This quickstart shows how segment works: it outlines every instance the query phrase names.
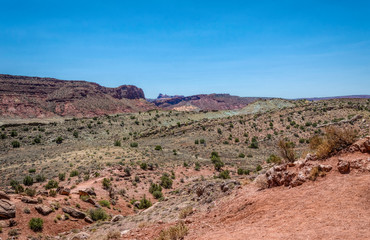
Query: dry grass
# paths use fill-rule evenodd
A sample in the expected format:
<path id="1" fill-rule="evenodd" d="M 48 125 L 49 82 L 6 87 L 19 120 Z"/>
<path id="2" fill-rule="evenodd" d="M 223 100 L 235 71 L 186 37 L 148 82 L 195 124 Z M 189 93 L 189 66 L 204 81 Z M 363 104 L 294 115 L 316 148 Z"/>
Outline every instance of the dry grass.
<path id="1" fill-rule="evenodd" d="M 294 162 L 295 160 L 294 146 L 293 143 L 285 141 L 286 140 L 281 139 L 278 141 L 278 145 L 280 152 L 281 156 L 286 160 L 289 162 Z"/>
<path id="2" fill-rule="evenodd" d="M 180 211 L 179 216 L 180 219 L 185 219 L 185 218 L 193 213 L 193 207 L 191 206 L 189 206 L 184 208 Z"/>
<path id="3" fill-rule="evenodd" d="M 342 128 L 330 126 L 325 131 L 325 135 L 322 137 L 315 136 L 311 139 L 314 143 L 310 144 L 311 149 L 316 150 L 316 154 L 318 158 L 325 158 L 336 152 L 341 150 L 355 142 L 357 134 L 354 130 L 346 128 L 342 129 Z"/>
<path id="4" fill-rule="evenodd" d="M 155 239 L 158 240 L 178 240 L 182 239 L 186 236 L 188 232 L 188 229 L 182 221 L 177 224 L 162 231 L 161 232 L 158 238 Z"/>

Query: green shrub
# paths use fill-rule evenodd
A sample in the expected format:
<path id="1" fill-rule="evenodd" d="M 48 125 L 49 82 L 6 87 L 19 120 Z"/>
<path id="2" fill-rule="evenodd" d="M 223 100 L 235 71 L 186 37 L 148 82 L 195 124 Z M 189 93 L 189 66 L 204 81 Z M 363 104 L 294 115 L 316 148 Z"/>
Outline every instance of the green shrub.
<path id="1" fill-rule="evenodd" d="M 163 197 L 163 195 L 161 191 L 154 191 L 152 194 L 155 199 L 159 199 Z"/>
<path id="2" fill-rule="evenodd" d="M 241 158 L 245 158 L 245 154 L 244 153 L 240 153 L 238 157 Z"/>
<path id="3" fill-rule="evenodd" d="M 17 141 L 12 141 L 11 145 L 12 145 L 13 148 L 19 148 L 20 147 L 20 143 Z"/>
<path id="4" fill-rule="evenodd" d="M 79 175 L 79 172 L 76 170 L 74 170 L 70 172 L 70 177 L 74 177 Z"/>
<path id="5" fill-rule="evenodd" d="M 33 178 L 30 176 L 26 176 L 23 180 L 23 184 L 26 186 L 30 186 L 33 185 Z"/>
<path id="6" fill-rule="evenodd" d="M 151 185 L 149 189 L 149 192 L 153 194 L 156 190 L 157 191 L 161 192 L 162 190 L 162 188 L 159 184 L 151 183 Z"/>
<path id="7" fill-rule="evenodd" d="M 64 181 L 65 179 L 65 173 L 59 173 L 58 175 L 59 181 Z"/>
<path id="8" fill-rule="evenodd" d="M 148 164 L 144 162 L 140 164 L 140 168 L 144 170 L 147 170 L 148 166 Z"/>
<path id="9" fill-rule="evenodd" d="M 55 141 L 57 144 L 61 144 L 63 142 L 63 138 L 60 136 L 56 138 Z"/>
<path id="10" fill-rule="evenodd" d="M 194 143 L 197 144 L 199 144 L 199 140 L 197 138 Z"/>
<path id="11" fill-rule="evenodd" d="M 35 173 L 36 171 L 36 169 L 29 169 L 29 173 Z"/>
<path id="12" fill-rule="evenodd" d="M 43 219 L 39 218 L 32 218 L 29 222 L 29 226 L 31 230 L 35 231 L 33 232 L 38 232 L 42 231 L 43 227 L 43 223 L 44 223 Z"/>
<path id="13" fill-rule="evenodd" d="M 41 174 L 42 175 L 36 175 L 35 180 L 36 178 L 36 182 L 45 182 L 46 181 L 46 177 L 45 176 Z"/>
<path id="14" fill-rule="evenodd" d="M 138 207 L 140 209 L 145 209 L 151 207 L 152 205 L 151 201 L 148 199 L 146 199 L 145 194 L 144 196 L 140 201 L 140 203 Z"/>
<path id="15" fill-rule="evenodd" d="M 196 171 L 200 171 L 200 168 L 201 166 L 199 162 L 196 162 L 195 165 L 195 169 Z"/>
<path id="16" fill-rule="evenodd" d="M 116 140 L 114 143 L 114 146 L 120 147 L 121 145 L 121 141 L 120 140 Z"/>
<path id="17" fill-rule="evenodd" d="M 111 180 L 107 178 L 104 178 L 102 182 L 103 188 L 105 189 L 109 189 L 111 186 Z"/>
<path id="18" fill-rule="evenodd" d="M 138 143 L 136 142 L 132 142 L 131 144 L 130 142 L 130 147 L 138 147 Z"/>
<path id="19" fill-rule="evenodd" d="M 158 146 L 155 146 L 155 150 L 159 151 L 163 149 L 162 148 L 160 145 L 156 145 Z"/>
<path id="20" fill-rule="evenodd" d="M 239 175 L 243 175 L 244 173 L 244 169 L 240 168 L 237 169 L 237 174 Z"/>
<path id="21" fill-rule="evenodd" d="M 36 195 L 36 190 L 32 188 L 26 188 L 25 192 L 27 196 L 28 196 L 32 197 Z"/>
<path id="22" fill-rule="evenodd" d="M 49 189 L 58 188 L 58 182 L 52 179 L 50 180 L 49 181 L 45 186 L 45 189 Z"/>
<path id="23" fill-rule="evenodd" d="M 73 135 L 75 138 L 78 138 L 79 134 L 76 130 L 75 132 L 74 130 Z"/>
<path id="24" fill-rule="evenodd" d="M 267 160 L 267 163 L 272 163 L 281 164 L 282 161 L 281 158 L 273 154 L 271 154 Z"/>
<path id="25" fill-rule="evenodd" d="M 171 178 L 170 179 L 169 174 L 165 173 L 164 173 L 161 178 L 161 180 L 160 185 L 165 188 L 168 189 L 172 188 L 172 184 L 173 182 Z"/>
<path id="26" fill-rule="evenodd" d="M 256 170 L 257 172 L 261 170 L 262 170 L 262 166 L 261 165 L 257 165 Z"/>
<path id="27" fill-rule="evenodd" d="M 89 214 L 92 220 L 97 221 L 102 220 L 100 221 L 104 221 L 107 220 L 109 216 L 108 215 L 105 211 L 105 210 L 101 208 L 97 208 L 95 209 L 91 209 L 89 210 Z"/>
<path id="28" fill-rule="evenodd" d="M 41 139 L 39 137 L 35 137 L 33 141 L 34 144 L 38 144 L 41 143 Z"/>
<path id="29" fill-rule="evenodd" d="M 229 170 L 225 170 L 221 172 L 220 171 L 219 178 L 224 179 L 230 179 L 230 177 Z"/>
<path id="30" fill-rule="evenodd" d="M 200 144 L 205 144 L 205 140 L 204 139 L 200 139 L 199 143 L 200 141 Z"/>
<path id="31" fill-rule="evenodd" d="M 99 204 L 104 207 L 110 208 L 110 202 L 107 200 L 102 200 L 98 202 L 100 203 Z"/>

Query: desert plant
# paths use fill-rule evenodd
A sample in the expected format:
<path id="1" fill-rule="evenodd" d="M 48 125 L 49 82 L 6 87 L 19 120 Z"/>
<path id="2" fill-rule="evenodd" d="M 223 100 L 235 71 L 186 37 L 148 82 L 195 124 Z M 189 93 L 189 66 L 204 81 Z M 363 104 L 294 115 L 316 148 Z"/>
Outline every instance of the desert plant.
<path id="1" fill-rule="evenodd" d="M 58 175 L 59 181 L 64 181 L 65 179 L 65 173 L 59 173 Z"/>
<path id="2" fill-rule="evenodd" d="M 56 138 L 55 141 L 57 144 L 61 144 L 63 142 L 63 138 L 60 136 Z"/>
<path id="3" fill-rule="evenodd" d="M 38 175 L 36 175 L 35 180 L 36 178 L 36 182 L 45 182 L 46 181 L 46 177 L 44 175 L 40 174 Z"/>
<path id="4" fill-rule="evenodd" d="M 108 219 L 109 218 L 108 214 L 104 211 L 105 210 L 101 208 L 98 208 L 94 209 L 90 209 L 89 212 L 89 216 L 90 216 L 92 220 L 97 221 L 102 220 L 100 221 L 104 221 Z"/>
<path id="5" fill-rule="evenodd" d="M 138 147 L 138 143 L 136 142 L 132 142 L 131 144 L 130 142 L 130 147 L 136 147 L 134 148 Z"/>
<path id="6" fill-rule="evenodd" d="M 116 146 L 120 147 L 121 145 L 121 141 L 119 140 L 115 140 L 114 142 L 114 146 Z"/>
<path id="7" fill-rule="evenodd" d="M 107 178 L 104 178 L 102 182 L 103 188 L 105 189 L 109 189 L 111 186 L 111 180 Z"/>
<path id="8" fill-rule="evenodd" d="M 284 139 L 280 139 L 278 143 L 278 148 L 279 146 L 280 153 L 283 158 L 289 162 L 293 162 L 295 161 L 294 144 L 293 142 L 285 141 Z"/>
<path id="9" fill-rule="evenodd" d="M 58 188 L 58 182 L 52 179 L 53 180 L 49 180 L 49 182 L 45 185 L 45 189 L 49 189 Z"/>
<path id="10" fill-rule="evenodd" d="M 161 231 L 159 235 L 155 240 L 179 240 L 184 239 L 188 232 L 188 229 L 182 220 L 181 222 L 177 223 L 177 224 L 166 229 Z"/>
<path id="11" fill-rule="evenodd" d="M 225 170 L 221 172 L 220 172 L 218 177 L 222 179 L 230 179 L 230 177 L 229 170 Z"/>
<path id="12" fill-rule="evenodd" d="M 33 185 L 33 178 L 30 176 L 26 176 L 23 180 L 23 184 L 26 186 L 30 186 Z"/>
<path id="13" fill-rule="evenodd" d="M 34 231 L 35 232 L 37 232 L 42 231 L 43 227 L 43 223 L 44 223 L 43 219 L 39 218 L 33 218 L 29 221 L 29 225 L 30 229 Z"/>
<path id="14" fill-rule="evenodd" d="M 11 145 L 12 145 L 13 148 L 19 148 L 20 147 L 20 143 L 17 141 L 12 141 Z"/>
<path id="15" fill-rule="evenodd" d="M 280 157 L 275 155 L 276 154 L 271 154 L 267 160 L 267 163 L 272 163 L 281 164 L 282 161 Z"/>
<path id="16" fill-rule="evenodd" d="M 101 200 L 100 199 L 99 204 L 104 207 L 110 208 L 110 202 L 107 200 Z"/>
<path id="17" fill-rule="evenodd" d="M 139 209 L 145 209 L 151 207 L 152 205 L 151 201 L 148 199 L 147 200 L 145 194 L 144 197 L 140 200 L 140 204 L 138 206 Z"/>
<path id="18" fill-rule="evenodd" d="M 170 174 L 164 173 L 161 178 L 161 180 L 160 185 L 165 188 L 168 189 L 170 189 L 172 186 L 173 181 L 172 180 L 169 175 Z"/>
<path id="19" fill-rule="evenodd" d="M 163 149 L 162 148 L 160 145 L 156 145 L 155 148 L 155 150 L 159 151 Z"/>

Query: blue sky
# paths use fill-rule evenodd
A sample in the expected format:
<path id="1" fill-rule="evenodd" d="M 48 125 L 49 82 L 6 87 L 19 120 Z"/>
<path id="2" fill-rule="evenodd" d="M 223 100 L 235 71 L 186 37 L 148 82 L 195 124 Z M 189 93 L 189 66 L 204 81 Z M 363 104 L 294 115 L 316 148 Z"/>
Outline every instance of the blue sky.
<path id="1" fill-rule="evenodd" d="M 125 84 L 132 84 L 142 88 L 147 97 L 156 97 L 159 93 L 189 95 L 201 93 L 228 93 L 241 96 L 271 96 L 288 98 L 330 96 L 358 94 L 370 94 L 370 1 L 344 1 L 340 0 L 314 1 L 279 1 L 275 0 L 243 1 L 191 0 L 175 1 L 104 1 L 8 0 L 0 0 L 0 73 L 34 76 L 51 77 L 70 80 L 84 80 L 96 82 L 104 86 L 115 87 Z"/>

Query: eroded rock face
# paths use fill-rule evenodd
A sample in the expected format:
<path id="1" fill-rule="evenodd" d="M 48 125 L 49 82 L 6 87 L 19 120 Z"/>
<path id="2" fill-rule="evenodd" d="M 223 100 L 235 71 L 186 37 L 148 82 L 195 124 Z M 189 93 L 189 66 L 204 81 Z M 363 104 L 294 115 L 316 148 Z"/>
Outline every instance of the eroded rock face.
<path id="1" fill-rule="evenodd" d="M 16 208 L 15 204 L 9 201 L 10 200 L 0 199 L 0 219 L 4 219 L 15 218 L 16 214 Z"/>
<path id="2" fill-rule="evenodd" d="M 36 199 L 35 199 L 28 197 L 24 196 L 26 197 L 22 197 L 21 201 L 25 203 L 32 204 L 38 204 L 38 200 Z"/>
<path id="3" fill-rule="evenodd" d="M 10 198 L 4 191 L 0 191 L 0 199 L 10 200 Z"/>

